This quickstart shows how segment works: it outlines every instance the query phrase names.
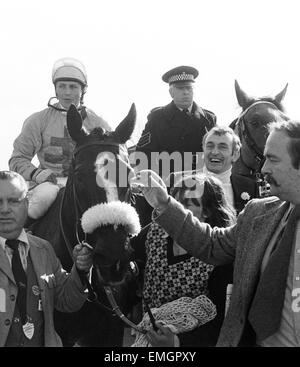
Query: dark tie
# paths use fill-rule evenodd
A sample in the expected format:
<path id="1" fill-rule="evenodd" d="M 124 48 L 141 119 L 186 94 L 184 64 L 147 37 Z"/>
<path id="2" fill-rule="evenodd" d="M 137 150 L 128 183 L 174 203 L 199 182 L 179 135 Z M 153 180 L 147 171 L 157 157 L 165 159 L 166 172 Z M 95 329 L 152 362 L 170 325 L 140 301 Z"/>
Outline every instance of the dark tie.
<path id="1" fill-rule="evenodd" d="M 282 314 L 282 310 L 284 302 L 288 271 L 289 267 L 291 252 L 293 245 L 297 221 L 300 217 L 300 205 L 296 205 L 290 214 L 283 232 L 282 236 L 278 241 L 278 243 L 275 249 L 271 254 L 265 269 L 262 274 L 258 284 L 254 298 L 250 309 L 248 319 L 256 333 L 257 340 L 262 341 L 276 332 L 279 328 Z"/>
<path id="2" fill-rule="evenodd" d="M 189 108 L 188 110 L 187 108 L 182 110 L 185 115 L 190 116 Z"/>
<path id="3" fill-rule="evenodd" d="M 7 239 L 5 244 L 13 250 L 12 261 L 12 271 L 18 288 L 17 303 L 19 310 L 21 319 L 23 324 L 27 323 L 26 322 L 26 309 L 27 287 L 27 279 L 26 274 L 23 268 L 20 257 L 18 248 L 20 241 L 13 239 Z"/>

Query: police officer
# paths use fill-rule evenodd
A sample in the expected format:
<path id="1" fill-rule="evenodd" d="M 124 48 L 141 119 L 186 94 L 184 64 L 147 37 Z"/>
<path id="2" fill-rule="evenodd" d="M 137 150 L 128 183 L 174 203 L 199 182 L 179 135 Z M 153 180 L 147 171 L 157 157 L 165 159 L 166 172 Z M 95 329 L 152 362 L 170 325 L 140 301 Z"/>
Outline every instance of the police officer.
<path id="1" fill-rule="evenodd" d="M 96 127 L 100 127 L 106 130 L 112 130 L 107 122 L 97 115 L 91 110 L 84 106 L 83 100 L 87 87 L 87 75 L 84 65 L 78 60 L 69 57 L 57 60 L 54 64 L 52 72 L 52 81 L 54 85 L 56 97 L 51 98 L 48 103 L 48 107 L 42 111 L 34 113 L 25 120 L 20 134 L 14 142 L 12 155 L 9 161 L 9 169 L 20 173 L 27 181 L 31 181 L 35 184 L 42 184 L 47 182 L 56 183 L 58 178 L 67 177 L 71 160 L 74 144 L 68 133 L 66 123 L 66 113 L 71 104 L 76 105 L 82 116 L 84 128 L 89 131 Z M 30 200 L 29 207 L 29 216 L 36 219 L 40 217 L 51 204 L 56 196 L 57 192 L 57 187 L 49 186 L 44 190 L 46 193 L 46 198 L 41 189 L 37 200 Z M 40 165 L 37 168 L 31 161 L 36 154 Z M 42 209 L 40 206 L 41 202 L 45 204 Z M 33 201 L 37 201 L 37 205 L 33 206 Z"/>
<path id="2" fill-rule="evenodd" d="M 144 152 L 148 158 L 148 168 L 157 171 L 154 166 L 157 161 L 157 153 L 166 152 L 170 154 L 175 152 L 179 152 L 182 164 L 175 162 L 170 162 L 170 167 L 163 167 L 163 164 L 169 165 L 168 159 L 161 161 L 158 172 L 162 178 L 167 177 L 170 172 L 192 169 L 196 169 L 197 157 L 197 153 L 202 152 L 202 139 L 206 132 L 216 125 L 216 117 L 214 113 L 204 109 L 197 105 L 193 100 L 193 88 L 195 80 L 198 76 L 198 72 L 195 68 L 188 66 L 180 66 L 166 72 L 162 77 L 163 81 L 169 84 L 169 92 L 172 98 L 172 102 L 166 106 L 155 108 L 149 113 L 147 122 L 141 137 L 138 142 L 136 149 L 137 152 Z M 185 165 L 189 162 L 189 168 Z M 184 152 L 186 161 L 184 162 Z M 152 164 L 151 161 L 151 152 L 152 154 Z"/>

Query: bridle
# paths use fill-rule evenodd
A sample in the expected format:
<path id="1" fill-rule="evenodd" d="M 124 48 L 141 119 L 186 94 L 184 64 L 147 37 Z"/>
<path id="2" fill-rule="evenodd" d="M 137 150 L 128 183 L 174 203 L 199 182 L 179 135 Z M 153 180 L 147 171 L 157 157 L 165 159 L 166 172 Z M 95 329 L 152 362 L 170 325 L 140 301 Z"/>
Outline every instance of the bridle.
<path id="1" fill-rule="evenodd" d="M 75 216 L 75 234 L 77 243 L 89 248 L 91 250 L 95 249 L 88 243 L 86 234 L 81 230 L 80 219 L 80 211 L 82 212 L 78 198 L 74 177 L 74 168 L 76 155 L 85 148 L 92 146 L 105 146 L 107 147 L 112 146 L 120 148 L 119 143 L 109 142 L 109 143 L 98 141 L 90 142 L 75 148 L 73 154 L 71 168 L 72 166 L 72 171 L 68 180 L 71 179 L 73 203 Z M 116 302 L 111 286 L 107 285 L 103 285 L 104 290 L 111 307 L 108 307 L 98 300 L 98 296 L 93 287 L 88 277 L 88 276 L 82 274 L 81 278 L 84 282 L 88 290 L 88 295 L 87 300 L 96 304 L 99 306 L 108 310 L 115 314 L 124 322 L 129 326 L 141 333 L 145 333 L 145 331 L 129 320 L 123 313 Z M 72 259 L 72 254 L 73 248 L 65 231 L 64 230 L 62 218 L 62 209 L 65 198 L 66 190 L 65 189 L 61 203 L 60 214 L 60 226 L 63 237 L 71 257 Z M 126 192 L 125 197 L 125 201 L 130 202 L 131 198 L 131 190 L 129 186 Z M 95 267 L 96 275 L 98 279 L 102 279 L 99 267 Z M 134 264 L 130 264 L 133 275 L 135 270 L 133 267 Z M 81 240 L 80 232 L 84 236 Z M 129 241 L 129 234 L 128 239 Z"/>
<path id="2" fill-rule="evenodd" d="M 255 106 L 262 104 L 268 104 L 277 109 L 276 105 L 271 102 L 261 100 L 254 103 L 247 108 L 239 117 L 236 123 L 238 127 L 238 134 L 245 143 L 249 149 L 249 151 L 253 153 L 253 160 L 257 163 L 257 168 L 255 169 L 246 164 L 246 163 L 242 156 L 242 150 L 240 155 L 240 159 L 244 166 L 250 171 L 250 175 L 252 176 L 257 173 L 259 173 L 264 163 L 264 157 L 262 149 L 257 145 L 250 132 L 246 123 L 245 118 L 246 114 Z"/>

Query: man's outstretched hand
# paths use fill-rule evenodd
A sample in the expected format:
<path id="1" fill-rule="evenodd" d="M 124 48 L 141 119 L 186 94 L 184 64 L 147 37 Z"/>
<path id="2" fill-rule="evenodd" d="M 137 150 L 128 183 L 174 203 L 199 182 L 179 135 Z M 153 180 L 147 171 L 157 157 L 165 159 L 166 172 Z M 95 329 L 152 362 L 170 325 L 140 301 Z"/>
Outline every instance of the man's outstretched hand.
<path id="1" fill-rule="evenodd" d="M 151 206 L 159 211 L 163 211 L 167 207 L 169 199 L 169 195 L 166 186 L 163 181 L 158 174 L 151 170 L 141 170 L 135 174 L 135 176 L 131 178 L 130 183 L 131 187 L 138 191 L 142 193 L 147 201 Z"/>

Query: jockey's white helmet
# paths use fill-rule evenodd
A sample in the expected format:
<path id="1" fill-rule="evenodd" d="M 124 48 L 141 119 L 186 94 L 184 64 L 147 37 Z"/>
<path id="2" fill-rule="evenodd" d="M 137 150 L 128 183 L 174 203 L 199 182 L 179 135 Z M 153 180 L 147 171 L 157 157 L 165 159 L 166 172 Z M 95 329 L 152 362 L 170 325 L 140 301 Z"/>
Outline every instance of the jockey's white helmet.
<path id="1" fill-rule="evenodd" d="M 52 81 L 54 84 L 58 81 L 76 81 L 80 83 L 85 87 L 87 86 L 87 76 L 85 68 L 83 64 L 78 60 L 70 57 L 66 57 L 60 59 L 55 62 L 52 71 Z"/>

